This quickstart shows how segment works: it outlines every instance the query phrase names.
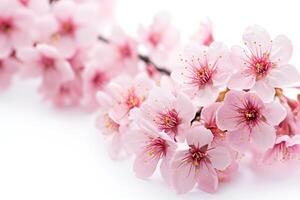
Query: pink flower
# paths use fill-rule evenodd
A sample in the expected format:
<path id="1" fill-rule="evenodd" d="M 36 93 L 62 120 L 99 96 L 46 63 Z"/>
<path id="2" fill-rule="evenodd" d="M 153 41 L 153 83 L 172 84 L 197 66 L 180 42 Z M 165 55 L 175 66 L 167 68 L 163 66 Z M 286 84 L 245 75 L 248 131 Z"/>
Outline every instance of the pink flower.
<path id="1" fill-rule="evenodd" d="M 125 148 L 124 143 L 126 137 L 127 129 L 127 124 L 124 126 L 120 124 L 115 121 L 109 116 L 109 112 L 110 110 L 114 105 L 113 103 L 114 101 L 110 96 L 105 93 L 100 91 L 97 96 L 97 98 L 101 106 L 99 110 L 99 114 L 98 114 L 96 122 L 96 126 L 101 132 L 103 134 L 111 138 L 110 144 L 109 147 L 109 154 L 112 159 L 116 159 L 120 157 Z"/>
<path id="2" fill-rule="evenodd" d="M 9 0 L 3 0 L 0 5 L 0 58 L 8 57 L 15 50 L 22 47 L 28 46 L 32 44 L 32 37 L 31 32 L 33 31 L 34 23 L 31 13 L 27 10 L 17 6 L 16 2 Z"/>
<path id="3" fill-rule="evenodd" d="M 278 102 L 265 103 L 254 93 L 241 91 L 241 92 L 234 91 L 230 91 L 226 94 L 223 105 L 219 109 L 217 115 L 217 123 L 218 127 L 222 130 L 227 130 L 227 135 L 229 142 L 235 149 L 240 151 L 245 149 L 245 148 L 249 142 L 253 143 L 257 148 L 261 150 L 265 150 L 273 146 L 275 142 L 276 134 L 274 126 L 278 125 L 286 116 L 286 111 Z"/>
<path id="4" fill-rule="evenodd" d="M 300 156 L 300 135 L 297 135 L 292 137 L 285 135 L 286 136 L 281 136 L 277 138 L 275 145 L 265 153 L 264 159 L 263 159 L 266 164 L 271 164 L 274 162 L 286 162 L 288 161 L 299 162 Z"/>
<path id="5" fill-rule="evenodd" d="M 264 153 L 260 152 L 254 152 L 252 160 L 252 166 L 256 172 L 260 173 L 264 175 L 268 175 L 284 176 L 290 175 L 297 171 L 300 165 L 300 135 L 292 136 L 285 135 L 277 137 L 276 142 L 273 147 L 272 147 L 265 152 Z"/>
<path id="6" fill-rule="evenodd" d="M 97 41 L 97 26 L 96 26 L 98 17 L 96 8 L 94 7 L 94 3 L 90 3 L 76 4 L 70 0 L 66 0 L 62 1 L 59 1 L 53 4 L 53 10 L 50 14 L 43 16 L 39 19 L 37 23 L 37 27 L 40 31 L 40 40 L 45 43 L 49 44 L 56 47 L 64 57 L 69 58 L 73 56 L 76 52 L 77 48 L 89 47 Z"/>
<path id="7" fill-rule="evenodd" d="M 151 25 L 147 28 L 140 26 L 139 31 L 141 43 L 146 50 L 146 54 L 150 56 L 153 61 L 161 64 L 167 61 L 167 59 L 178 44 L 179 42 L 179 34 L 177 30 L 171 25 L 170 20 L 170 16 L 166 13 L 160 13 L 155 16 Z"/>
<path id="8" fill-rule="evenodd" d="M 0 57 L 0 91 L 7 89 L 10 85 L 13 78 L 13 77 L 17 71 L 20 67 L 20 63 L 13 57 L 7 57 L 9 58 L 5 58 L 1 59 Z"/>
<path id="9" fill-rule="evenodd" d="M 104 42 L 99 43 L 94 49 L 92 53 L 92 57 L 96 60 L 100 58 L 105 60 L 101 62 L 110 63 L 117 69 L 119 74 L 124 73 L 134 75 L 137 73 L 138 63 L 139 62 L 137 50 L 137 43 L 134 39 L 130 37 L 119 27 L 113 27 L 110 35 L 108 39 L 110 43 Z"/>
<path id="10" fill-rule="evenodd" d="M 196 183 L 197 183 L 199 189 L 211 193 L 216 191 L 218 187 L 218 179 L 217 170 L 225 170 L 229 166 L 230 162 L 230 155 L 226 148 L 219 146 L 210 146 L 213 139 L 213 136 L 210 131 L 201 126 L 196 126 L 198 127 L 193 127 L 187 130 L 187 142 L 190 148 L 176 152 L 174 158 L 172 162 L 172 182 L 175 189 L 178 193 L 185 193 L 193 189 Z"/>
<path id="11" fill-rule="evenodd" d="M 163 135 L 142 129 L 138 129 L 129 135 L 127 139 L 127 143 L 134 152 L 136 156 L 134 163 L 134 170 L 137 176 L 138 177 L 144 179 L 148 178 L 153 175 L 157 167 L 159 161 L 162 160 L 160 164 L 160 168 L 161 174 L 168 184 L 170 180 L 170 161 L 174 154 L 176 148 L 176 144 L 167 138 Z"/>
<path id="12" fill-rule="evenodd" d="M 109 117 L 119 124 L 125 125 L 129 123 L 130 119 L 129 118 L 133 110 L 138 109 L 147 98 L 150 90 L 153 86 L 153 82 L 146 76 L 148 75 L 141 73 L 143 74 L 139 74 L 133 79 L 127 76 L 120 76 L 112 80 L 103 91 L 106 92 L 101 96 L 105 95 L 111 99 L 111 106 L 108 112 L 109 113 Z M 101 105 L 101 101 L 99 101 L 100 107 Z"/>
<path id="13" fill-rule="evenodd" d="M 195 114 L 196 110 L 189 98 L 185 94 L 181 93 L 176 94 L 176 96 L 168 90 L 161 88 L 155 88 L 151 90 L 148 100 L 143 103 L 138 113 L 138 115 L 134 118 L 137 124 L 150 130 L 156 133 L 164 132 L 171 137 L 174 141 L 184 142 L 185 138 L 186 129 L 190 127 L 192 120 Z"/>
<path id="14" fill-rule="evenodd" d="M 208 105 L 216 100 L 219 93 L 219 90 L 225 86 L 230 75 L 232 70 L 229 58 L 229 52 L 226 46 L 222 43 L 214 42 L 208 47 L 191 47 L 187 49 L 186 56 L 184 65 L 173 71 L 172 78 L 176 81 L 181 85 L 183 90 L 188 94 L 195 100 L 196 104 L 204 105 Z"/>
<path id="15" fill-rule="evenodd" d="M 274 98 L 275 92 L 275 88 L 280 88 L 294 83 L 300 80 L 300 76 L 295 67 L 288 63 L 292 54 L 292 45 L 289 39 L 282 35 L 278 36 L 273 40 L 272 40 L 267 32 L 262 28 L 258 26 L 251 26 L 244 32 L 243 39 L 247 49 L 236 46 L 232 47 L 232 59 L 237 68 L 237 72 L 232 76 L 228 84 L 228 88 L 237 90 L 250 89 L 254 91 L 265 101 L 270 101 Z"/>
<path id="16" fill-rule="evenodd" d="M 96 110 L 94 109 L 98 107 L 98 104 L 96 98 L 96 94 L 99 90 L 103 90 L 110 79 L 111 79 L 112 75 L 110 72 L 109 66 L 104 66 L 102 65 L 98 66 L 97 63 L 89 63 L 84 70 L 82 75 L 83 81 L 83 85 L 84 95 L 83 104 L 88 108 L 91 110 Z"/>
<path id="17" fill-rule="evenodd" d="M 17 52 L 17 56 L 23 63 L 27 67 L 24 67 L 23 75 L 26 77 L 42 77 L 42 83 L 39 89 L 41 93 L 45 93 L 49 94 L 57 91 L 60 86 L 60 84 L 73 79 L 74 75 L 72 69 L 70 65 L 59 53 L 56 49 L 52 47 L 47 45 L 40 44 L 33 48 L 24 48 Z"/>
<path id="18" fill-rule="evenodd" d="M 83 94 L 82 93 L 82 84 L 80 80 L 78 78 L 74 78 L 74 79 L 64 82 L 61 83 L 54 91 L 44 90 L 43 92 L 43 96 L 44 100 L 46 100 L 50 101 L 56 106 L 59 108 L 80 106 Z"/>
<path id="19" fill-rule="evenodd" d="M 205 22 L 200 23 L 199 31 L 192 37 L 192 40 L 197 42 L 198 44 L 208 46 L 214 41 L 213 32 L 212 24 L 210 20 L 208 20 Z"/>
<path id="20" fill-rule="evenodd" d="M 217 125 L 216 120 L 216 115 L 217 111 L 222 104 L 221 102 L 216 102 L 204 108 L 203 108 L 201 112 L 201 118 L 204 124 L 205 128 L 209 129 L 212 133 L 214 136 L 214 141 L 221 142 L 223 143 L 225 139 L 226 135 L 225 131 L 220 130 Z"/>

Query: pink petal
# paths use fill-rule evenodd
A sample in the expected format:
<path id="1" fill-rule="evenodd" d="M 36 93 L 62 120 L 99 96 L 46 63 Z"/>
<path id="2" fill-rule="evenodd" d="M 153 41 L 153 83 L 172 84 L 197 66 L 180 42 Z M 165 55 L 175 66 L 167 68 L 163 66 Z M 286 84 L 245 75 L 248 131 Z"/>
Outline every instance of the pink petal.
<path id="1" fill-rule="evenodd" d="M 195 101 L 199 103 L 197 104 L 200 106 L 205 106 L 210 104 L 214 102 L 217 98 L 219 93 L 219 89 L 218 88 L 211 85 L 207 85 L 204 89 L 200 90 L 199 91 L 195 97 Z"/>
<path id="2" fill-rule="evenodd" d="M 11 41 L 6 37 L 2 35 L 0 35 L 0 58 L 5 58 L 9 56 L 13 49 L 12 46 Z"/>
<path id="3" fill-rule="evenodd" d="M 217 174 L 215 170 L 210 163 L 202 162 L 199 170 L 199 175 L 197 180 L 198 186 L 198 188 L 204 191 L 209 193 L 213 193 L 217 190 L 218 186 L 218 178 Z"/>
<path id="4" fill-rule="evenodd" d="M 273 62 L 277 63 L 284 64 L 288 63 L 292 55 L 293 49 L 291 41 L 285 36 L 283 35 L 279 35 L 281 36 L 277 36 L 273 41 L 272 46 L 272 50 L 270 54 L 270 58 L 272 61 Z"/>
<path id="5" fill-rule="evenodd" d="M 245 152 L 248 148 L 250 139 L 249 136 L 249 131 L 245 129 L 240 129 L 238 130 L 232 131 L 228 131 L 227 134 L 227 139 L 229 144 L 233 149 L 238 151 L 241 152 Z"/>
<path id="6" fill-rule="evenodd" d="M 243 35 L 243 39 L 247 47 L 255 54 L 261 54 L 261 52 L 268 52 L 270 49 L 272 45 L 272 44 L 270 36 L 267 31 L 263 28 L 257 25 L 253 25 L 255 26 L 251 26 L 246 29 Z"/>
<path id="7" fill-rule="evenodd" d="M 265 102 L 269 102 L 273 100 L 275 95 L 275 91 L 274 87 L 273 87 L 269 84 L 263 80 L 259 80 L 261 81 L 257 81 L 254 86 L 251 90 L 256 92 L 259 97 Z"/>
<path id="8" fill-rule="evenodd" d="M 273 102 L 265 104 L 265 107 L 263 111 L 262 112 L 263 116 L 266 118 L 267 122 L 271 124 L 272 125 L 277 125 L 284 120 L 287 114 L 287 112 L 285 108 L 280 104 L 276 102 Z"/>
<path id="9" fill-rule="evenodd" d="M 143 151 L 138 154 L 134 162 L 134 170 L 136 174 L 137 177 L 144 179 L 148 178 L 153 175 L 153 174 L 156 169 L 159 159 L 159 157 L 150 155 L 148 151 L 143 150 Z"/>
<path id="10" fill-rule="evenodd" d="M 196 127 L 192 127 L 188 130 L 187 131 L 187 135 L 186 137 L 188 145 L 194 145 L 200 147 L 204 146 L 211 143 L 213 139 L 213 135 L 212 135 L 211 131 L 210 131 L 202 126 L 194 126 Z"/>
<path id="11" fill-rule="evenodd" d="M 268 78 L 269 78 L 270 84 L 272 84 L 273 87 L 280 87 L 289 86 L 299 81 L 300 81 L 300 76 L 298 71 L 294 66 L 287 64 L 275 68 L 271 68 L 273 69 L 271 70 Z"/>
<path id="12" fill-rule="evenodd" d="M 228 83 L 228 88 L 237 90 L 250 89 L 254 86 L 256 78 L 254 75 L 250 74 L 248 70 L 239 70 L 239 71 L 234 74 L 233 74 Z"/>
<path id="13" fill-rule="evenodd" d="M 271 148 L 275 143 L 276 137 L 275 128 L 265 123 L 261 123 L 254 127 L 251 133 L 251 137 L 254 144 L 258 149 L 263 151 L 269 149 L 267 148 Z"/>
<path id="14" fill-rule="evenodd" d="M 110 144 L 109 149 L 109 154 L 111 158 L 115 160 L 116 158 L 117 160 L 119 156 L 121 151 L 123 148 L 123 142 L 122 135 L 119 133 L 115 133 Z"/>
<path id="15" fill-rule="evenodd" d="M 229 152 L 227 148 L 220 146 L 215 146 L 217 147 L 213 147 L 210 151 L 209 149 L 209 158 L 211 162 L 213 167 L 216 169 L 220 170 L 224 170 L 229 166 L 231 161 L 231 157 Z"/>
<path id="16" fill-rule="evenodd" d="M 226 94 L 223 105 L 221 105 L 217 112 L 216 121 L 216 122 L 218 126 L 221 130 L 236 130 L 239 126 L 240 124 L 237 119 L 237 114 L 239 114 L 235 111 L 237 107 L 243 107 L 243 101 L 245 92 L 239 92 L 230 90 L 227 94 Z"/>
<path id="17" fill-rule="evenodd" d="M 172 170 L 173 168 L 172 177 L 172 183 L 177 193 L 182 194 L 180 193 L 185 193 L 193 189 L 194 185 L 196 184 L 197 174 L 195 170 L 191 169 L 191 164 L 182 163 L 183 160 L 188 152 L 188 150 L 183 150 L 185 151 L 179 151 L 175 154 L 174 159 L 172 163 Z"/>
<path id="18" fill-rule="evenodd" d="M 220 102 L 216 102 L 210 105 L 211 106 L 204 107 L 201 113 L 201 116 L 202 118 L 205 122 L 206 123 L 210 124 L 214 122 L 218 108 L 222 105 Z"/>

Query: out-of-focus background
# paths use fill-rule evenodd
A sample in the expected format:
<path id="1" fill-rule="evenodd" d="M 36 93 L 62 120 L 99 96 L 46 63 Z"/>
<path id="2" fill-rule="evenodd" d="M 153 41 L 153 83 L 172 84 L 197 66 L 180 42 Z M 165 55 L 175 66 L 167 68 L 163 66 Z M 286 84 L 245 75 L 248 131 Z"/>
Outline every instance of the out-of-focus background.
<path id="1" fill-rule="evenodd" d="M 223 185 L 217 193 L 212 195 L 197 191 L 182 195 L 177 195 L 156 176 L 148 182 L 137 179 L 132 171 L 131 160 L 113 161 L 109 158 L 107 151 L 107 145 L 101 134 L 96 131 L 93 124 L 94 116 L 75 110 L 68 110 L 60 111 L 47 104 L 43 104 L 36 92 L 36 83 L 32 81 L 16 81 L 12 88 L 5 92 L 0 94 L 0 200 L 7 200 L 84 200 L 102 200 L 166 199 L 199 199 L 262 200 L 297 199 L 300 195 L 300 177 L 295 176 L 282 179 L 268 179 L 256 176 L 247 168 L 242 170 L 239 177 L 229 184 Z M 291 62 L 296 66 L 300 65 L 300 30 L 298 23 L 300 16 L 298 1 L 263 1 L 259 0 L 243 1 L 226 0 L 222 1 L 212 0 L 187 0 L 183 1 L 177 0 L 117 0 L 116 5 L 116 17 L 121 27 L 129 33 L 134 34 L 138 24 L 148 24 L 157 11 L 167 11 L 171 13 L 174 25 L 179 29 L 185 39 L 199 29 L 200 22 L 209 17 L 213 24 L 215 39 L 220 40 L 229 45 L 240 44 L 243 31 L 248 25 L 258 24 L 266 28 L 272 35 L 285 34 L 291 39 L 294 45 L 294 55 Z"/>

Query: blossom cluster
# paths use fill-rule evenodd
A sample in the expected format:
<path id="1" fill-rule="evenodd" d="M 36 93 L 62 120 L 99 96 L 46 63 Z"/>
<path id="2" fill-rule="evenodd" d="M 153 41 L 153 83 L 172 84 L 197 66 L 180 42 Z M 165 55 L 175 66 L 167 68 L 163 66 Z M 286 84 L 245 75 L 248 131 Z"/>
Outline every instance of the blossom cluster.
<path id="1" fill-rule="evenodd" d="M 43 99 L 52 103 L 59 108 L 70 107 L 78 107 L 97 112 L 96 125 L 100 132 L 110 138 L 109 153 L 114 160 L 123 157 L 134 157 L 133 170 L 138 178 L 149 179 L 158 170 L 165 182 L 178 193 L 190 192 L 195 186 L 201 190 L 211 193 L 215 192 L 220 184 L 230 181 L 238 174 L 240 162 L 245 155 L 250 155 L 253 171 L 265 170 L 269 172 L 300 167 L 300 96 L 295 100 L 285 95 L 286 88 L 292 87 L 296 90 L 300 80 L 300 75 L 294 66 L 289 63 L 293 50 L 291 42 L 286 36 L 280 35 L 273 39 L 265 29 L 256 25 L 247 28 L 242 37 L 243 45 L 229 47 L 225 44 L 214 39 L 211 22 L 200 24 L 199 31 L 192 36 L 187 45 L 181 44 L 178 30 L 172 25 L 169 14 L 163 13 L 157 14 L 148 26 L 140 26 L 135 37 L 128 35 L 117 25 L 113 17 L 112 0 L 61 0 L 57 1 L 39 0 L 3 0 L 0 5 L 0 90 L 7 89 L 15 76 L 19 74 L 21 78 L 37 78 L 41 81 L 38 90 Z"/>

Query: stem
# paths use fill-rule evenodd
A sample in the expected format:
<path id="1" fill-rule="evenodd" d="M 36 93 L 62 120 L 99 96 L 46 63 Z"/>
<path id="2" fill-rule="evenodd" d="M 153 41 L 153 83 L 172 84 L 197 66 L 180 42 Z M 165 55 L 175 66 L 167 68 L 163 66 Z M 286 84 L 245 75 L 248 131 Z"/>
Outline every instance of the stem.
<path id="1" fill-rule="evenodd" d="M 151 57 L 138 53 L 138 56 L 139 60 L 143 61 L 144 63 L 148 65 L 152 65 L 157 71 L 163 74 L 170 76 L 171 74 L 171 72 L 165 68 L 163 67 L 161 67 L 154 63 L 150 58 Z M 108 44 L 111 42 L 108 39 L 102 36 L 98 36 L 98 39 L 103 42 Z"/>
<path id="2" fill-rule="evenodd" d="M 203 107 L 200 107 L 200 108 L 196 113 L 194 117 L 191 121 L 191 125 L 196 121 L 200 121 L 201 113 L 203 109 Z"/>

